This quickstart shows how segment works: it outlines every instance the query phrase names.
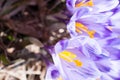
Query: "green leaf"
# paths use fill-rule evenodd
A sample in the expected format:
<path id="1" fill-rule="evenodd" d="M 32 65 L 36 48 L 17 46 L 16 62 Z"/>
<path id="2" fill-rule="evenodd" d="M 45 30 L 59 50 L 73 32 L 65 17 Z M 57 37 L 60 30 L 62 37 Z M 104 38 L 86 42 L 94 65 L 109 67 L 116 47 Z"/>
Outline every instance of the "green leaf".
<path id="1" fill-rule="evenodd" d="M 2 63 L 6 65 L 9 63 L 9 62 L 5 55 L 6 54 L 0 54 L 0 61 L 4 62 Z"/>

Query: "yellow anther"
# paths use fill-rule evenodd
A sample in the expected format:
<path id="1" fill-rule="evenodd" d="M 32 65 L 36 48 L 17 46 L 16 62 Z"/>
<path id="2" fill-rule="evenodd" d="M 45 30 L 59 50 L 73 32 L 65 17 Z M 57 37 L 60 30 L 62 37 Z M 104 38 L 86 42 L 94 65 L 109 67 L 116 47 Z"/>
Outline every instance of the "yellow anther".
<path id="1" fill-rule="evenodd" d="M 77 56 L 73 53 L 65 50 L 65 51 L 62 52 L 63 54 L 67 56 L 72 58 L 76 58 Z"/>
<path id="2" fill-rule="evenodd" d="M 76 22 L 75 26 L 83 30 L 87 30 L 88 28 L 82 24 L 78 22 Z"/>
<path id="3" fill-rule="evenodd" d="M 76 27 L 76 31 L 82 33 L 83 30 L 85 32 L 90 36 L 90 38 L 94 38 L 95 31 L 93 30 L 90 31 L 87 27 L 82 24 L 78 22 L 77 21 L 75 25 Z M 81 31 L 81 30 L 82 30 L 82 31 Z"/>
<path id="4" fill-rule="evenodd" d="M 75 7 L 88 6 L 93 6 L 93 2 L 94 1 L 90 0 L 86 2 L 84 1 L 86 0 L 83 0 L 83 1 L 75 5 Z"/>
<path id="5" fill-rule="evenodd" d="M 87 6 L 93 6 L 93 1 L 91 0 L 87 2 L 86 5 Z"/>
<path id="6" fill-rule="evenodd" d="M 69 57 L 63 54 L 59 54 L 59 57 L 67 61 L 68 62 L 74 62 L 72 61 L 74 60 Z"/>
<path id="7" fill-rule="evenodd" d="M 82 62 L 81 61 L 77 59 L 77 60 L 74 58 L 78 57 L 73 53 L 68 51 L 64 51 L 60 53 L 59 52 L 59 57 L 68 62 L 72 62 L 75 63 L 76 66 L 81 67 L 82 66 Z"/>
<path id="8" fill-rule="evenodd" d="M 76 66 L 81 67 L 83 65 L 81 61 L 79 60 L 74 60 L 74 64 L 75 62 Z"/>
<path id="9" fill-rule="evenodd" d="M 76 55 L 71 52 L 67 51 L 62 51 L 64 52 L 59 53 L 60 58 L 61 58 L 69 62 L 73 62 L 73 59 L 76 58 Z"/>

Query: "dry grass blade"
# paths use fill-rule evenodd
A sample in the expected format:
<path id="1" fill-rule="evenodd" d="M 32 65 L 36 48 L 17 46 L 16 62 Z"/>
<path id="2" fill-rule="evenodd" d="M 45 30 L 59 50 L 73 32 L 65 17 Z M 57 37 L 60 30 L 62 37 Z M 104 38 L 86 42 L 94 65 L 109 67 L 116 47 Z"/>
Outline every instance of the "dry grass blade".
<path id="1" fill-rule="evenodd" d="M 35 80 L 36 76 L 35 78 L 35 75 L 39 75 L 41 77 L 37 80 L 44 80 L 45 72 L 45 66 L 42 66 L 41 61 L 37 61 L 33 59 L 32 59 L 28 61 L 27 62 L 23 60 L 19 60 L 13 64 L 0 70 L 0 75 L 3 75 L 1 76 L 0 76 L 0 80 L 6 79 L 4 80 L 11 80 L 7 78 L 13 77 L 14 79 L 13 80 L 17 79 L 20 80 Z"/>

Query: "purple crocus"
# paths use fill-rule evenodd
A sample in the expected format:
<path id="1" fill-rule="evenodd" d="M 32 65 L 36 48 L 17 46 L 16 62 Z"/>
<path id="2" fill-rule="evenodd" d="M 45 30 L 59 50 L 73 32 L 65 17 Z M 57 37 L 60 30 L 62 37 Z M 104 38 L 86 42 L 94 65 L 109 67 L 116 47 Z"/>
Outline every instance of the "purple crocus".
<path id="1" fill-rule="evenodd" d="M 119 2 L 119 0 L 67 0 L 66 3 L 68 10 L 72 13 L 73 13 L 78 9 L 82 7 L 86 7 L 90 9 L 89 10 L 93 11 L 95 13 L 103 12 L 111 10 L 117 6 L 118 6 Z"/>
<path id="2" fill-rule="evenodd" d="M 64 40 L 59 41 L 55 46 L 51 53 L 53 60 L 54 64 L 50 65 L 47 71 L 46 80 L 120 80 L 120 37 L 119 32 L 120 34 L 119 27 L 120 23 L 119 22 L 120 18 L 119 13 L 120 13 L 119 8 L 120 8 L 118 0 L 71 0 L 67 0 L 66 3 L 68 8 L 73 15 L 67 25 L 67 28 L 70 33 L 71 37 L 70 39 Z"/>
<path id="3" fill-rule="evenodd" d="M 118 12 L 118 13 L 115 13 L 114 11 L 119 8 L 119 1 L 117 0 L 104 0 L 100 1 L 96 0 L 67 0 L 67 5 L 69 10 L 70 9 L 74 10 L 74 13 L 69 22 L 67 26 L 68 31 L 70 32 L 71 36 L 75 36 L 79 34 L 85 35 L 89 35 L 91 38 L 95 37 L 99 37 L 103 38 L 106 37 L 111 36 L 111 32 L 119 33 L 118 27 L 117 26 L 119 25 L 119 14 L 118 16 L 119 12 L 117 10 L 116 12 Z M 78 4 L 81 4 L 82 6 L 76 7 L 77 6 L 74 6 Z M 82 4 L 85 4 L 83 8 L 83 6 Z M 90 6 L 88 5 L 92 4 L 92 6 Z M 117 27 L 113 27 L 113 26 L 115 26 Z M 107 3 L 106 5 L 104 4 Z M 89 6 L 90 8 L 87 7 Z M 71 2 L 71 6 L 70 4 Z M 110 22 L 111 24 L 110 26 Z M 112 25 L 113 25 L 112 27 L 111 25 Z"/>
<path id="4" fill-rule="evenodd" d="M 108 21 L 110 17 L 113 13 L 111 12 L 106 13 L 102 13 L 92 14 L 92 13 L 87 10 L 89 9 L 84 8 L 80 8 L 82 9 L 77 10 L 73 15 L 70 20 L 68 24 L 67 23 L 67 28 L 71 35 L 72 36 L 83 35 L 87 35 L 91 37 L 91 38 L 98 37 L 104 38 L 102 37 L 110 36 L 112 32 L 111 31 L 108 25 Z"/>
<path id="5" fill-rule="evenodd" d="M 120 70 L 120 68 L 114 66 L 119 66 L 120 64 L 119 60 L 112 60 L 112 59 L 109 52 L 105 51 L 97 42 L 95 39 L 91 39 L 90 37 L 86 36 L 76 36 L 78 37 L 74 37 L 68 40 L 63 40 L 59 42 L 55 45 L 55 50 L 52 54 L 53 59 L 54 63 L 54 64 L 57 68 L 58 71 L 61 76 L 62 80 L 100 80 L 117 80 L 114 78 L 119 78 L 120 74 L 119 76 L 120 71 L 116 71 L 117 70 Z M 113 74 L 112 76 L 112 73 L 115 73 L 115 75 Z M 49 75 L 51 73 L 50 71 Z M 115 69 L 113 68 L 116 68 L 116 70 Z M 57 80 L 56 78 L 55 80 Z M 117 64 L 114 64 L 115 63 Z"/>
<path id="6" fill-rule="evenodd" d="M 60 42 L 56 44 L 55 49 L 55 53 L 52 53 L 53 60 L 55 64 L 55 65 L 58 69 L 63 79 L 64 80 L 81 80 L 79 79 L 86 80 L 84 79 L 89 80 L 96 79 L 100 77 L 100 72 L 97 68 L 93 60 L 88 57 L 82 53 L 83 52 L 79 50 L 82 49 L 78 47 L 81 47 L 75 44 L 74 46 L 73 41 L 72 39 L 70 40 L 60 41 Z M 81 37 L 81 39 L 83 38 L 85 37 Z M 76 38 L 78 41 L 79 39 L 78 37 L 78 39 Z M 72 43 L 73 45 L 73 46 L 71 45 Z"/>

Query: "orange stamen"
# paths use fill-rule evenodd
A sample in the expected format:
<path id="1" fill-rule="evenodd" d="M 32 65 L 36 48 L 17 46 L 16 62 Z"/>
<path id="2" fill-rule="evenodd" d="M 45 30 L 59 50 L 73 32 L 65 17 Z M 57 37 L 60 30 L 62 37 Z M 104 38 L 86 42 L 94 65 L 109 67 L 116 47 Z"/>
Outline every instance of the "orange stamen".
<path id="1" fill-rule="evenodd" d="M 86 5 L 87 6 L 93 7 L 92 6 L 94 5 L 92 0 L 91 0 L 87 2 Z"/>
<path id="2" fill-rule="evenodd" d="M 75 5 L 75 7 L 87 6 L 91 6 L 90 7 L 94 5 L 92 0 L 91 0 L 87 2 L 86 2 L 83 0 L 83 1 Z"/>
<path id="3" fill-rule="evenodd" d="M 89 31 L 88 34 L 90 37 L 90 38 L 94 38 L 95 31 L 93 30 L 91 31 Z"/>
<path id="4" fill-rule="evenodd" d="M 81 61 L 77 60 L 74 60 L 74 64 L 75 62 L 76 66 L 81 67 L 83 65 Z"/>
<path id="5" fill-rule="evenodd" d="M 94 38 L 95 31 L 93 30 L 90 31 L 87 27 L 82 24 L 78 22 L 77 21 L 75 25 L 76 27 L 76 31 L 82 33 L 83 30 L 85 32 L 90 36 L 90 38 Z M 82 30 L 82 31 L 81 31 L 81 30 Z"/>

